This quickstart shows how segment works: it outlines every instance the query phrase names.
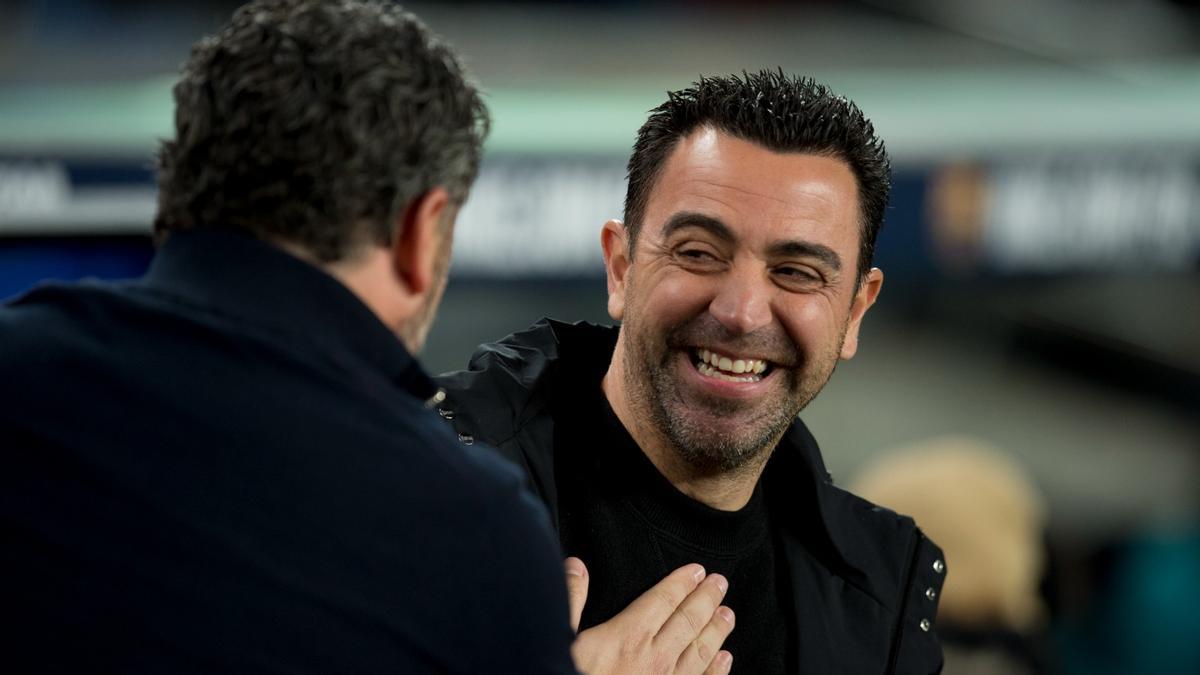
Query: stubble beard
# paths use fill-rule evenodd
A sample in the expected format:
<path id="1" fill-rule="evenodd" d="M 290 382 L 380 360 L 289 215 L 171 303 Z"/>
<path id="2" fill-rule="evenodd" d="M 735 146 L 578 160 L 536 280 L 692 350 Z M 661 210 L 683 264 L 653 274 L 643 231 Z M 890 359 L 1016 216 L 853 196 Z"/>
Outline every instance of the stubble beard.
<path id="1" fill-rule="evenodd" d="M 627 331 L 631 358 L 625 359 L 623 377 L 635 409 L 648 411 L 650 424 L 662 434 L 676 453 L 697 475 L 708 476 L 736 474 L 754 470 L 762 465 L 803 408 L 818 394 L 832 375 L 845 335 L 845 328 L 829 350 L 806 362 L 797 347 L 789 342 L 788 349 L 795 353 L 794 367 L 776 366 L 775 377 L 782 380 L 780 393 L 753 404 L 757 408 L 748 421 L 744 419 L 747 403 L 691 392 L 690 401 L 671 363 L 678 358 L 678 345 L 687 344 L 683 336 L 696 333 L 698 318 L 668 330 L 664 339 L 644 334 L 636 323 L 625 322 L 621 331 Z M 733 426 L 727 421 L 736 416 L 744 418 Z"/>
<path id="2" fill-rule="evenodd" d="M 413 354 L 418 353 L 424 345 L 446 287 L 452 252 L 452 233 L 448 233 L 440 245 L 435 258 L 432 271 L 435 287 L 425 300 L 414 316 L 400 328 L 399 336 L 408 351 Z"/>

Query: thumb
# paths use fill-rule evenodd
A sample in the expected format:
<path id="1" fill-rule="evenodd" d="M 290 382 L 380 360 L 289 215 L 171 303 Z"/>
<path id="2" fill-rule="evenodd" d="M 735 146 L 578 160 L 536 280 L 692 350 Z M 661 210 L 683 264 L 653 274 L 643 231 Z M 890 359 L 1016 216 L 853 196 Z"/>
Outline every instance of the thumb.
<path id="1" fill-rule="evenodd" d="M 581 615 L 587 599 L 589 578 L 585 564 L 578 557 L 567 557 L 564 562 L 566 577 L 570 622 L 573 630 L 578 631 Z"/>

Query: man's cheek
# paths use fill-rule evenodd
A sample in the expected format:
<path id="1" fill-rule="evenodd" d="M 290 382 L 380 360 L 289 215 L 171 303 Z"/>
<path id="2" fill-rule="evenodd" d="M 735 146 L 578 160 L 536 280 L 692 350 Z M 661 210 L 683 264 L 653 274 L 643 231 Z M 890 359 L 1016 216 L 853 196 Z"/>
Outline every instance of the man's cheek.
<path id="1" fill-rule="evenodd" d="M 802 338 L 827 335 L 832 339 L 839 331 L 835 329 L 843 324 L 849 312 L 837 312 L 823 296 L 801 296 L 793 301 L 782 305 L 778 314 L 795 342 L 800 343 L 806 341 Z"/>
<path id="2" fill-rule="evenodd" d="M 693 317 L 705 311 L 711 302 L 713 295 L 710 282 L 687 273 L 681 273 L 664 277 L 653 287 L 654 303 L 648 308 L 659 322 L 670 322 Z"/>

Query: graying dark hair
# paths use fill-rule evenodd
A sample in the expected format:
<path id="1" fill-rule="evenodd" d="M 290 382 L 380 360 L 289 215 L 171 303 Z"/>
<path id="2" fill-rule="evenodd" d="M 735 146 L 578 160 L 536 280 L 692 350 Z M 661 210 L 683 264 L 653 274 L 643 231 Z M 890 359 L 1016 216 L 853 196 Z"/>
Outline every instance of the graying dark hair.
<path id="1" fill-rule="evenodd" d="M 463 202 L 478 171 L 482 143 L 489 129 L 488 111 L 452 49 L 438 39 L 413 15 L 390 3 L 367 0 L 259 0 L 239 8 L 225 28 L 195 44 L 174 91 L 176 137 L 161 144 L 157 234 L 206 227 L 243 229 L 260 238 L 297 244 L 323 263 L 342 259 L 358 245 L 393 242 L 396 216 L 417 197 L 436 186 L 444 186 L 457 204 Z"/>

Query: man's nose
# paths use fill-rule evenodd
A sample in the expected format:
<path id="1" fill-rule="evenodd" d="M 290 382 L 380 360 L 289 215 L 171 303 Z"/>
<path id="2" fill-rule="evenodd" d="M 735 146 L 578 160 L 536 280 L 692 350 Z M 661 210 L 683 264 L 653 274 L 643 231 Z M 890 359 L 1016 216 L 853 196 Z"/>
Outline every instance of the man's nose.
<path id="1" fill-rule="evenodd" d="M 764 278 L 760 272 L 749 270 L 742 270 L 726 275 L 722 278 L 716 295 L 710 304 L 709 311 L 727 330 L 736 335 L 748 334 L 771 323 L 772 310 L 770 302 L 772 291 L 768 280 Z"/>

